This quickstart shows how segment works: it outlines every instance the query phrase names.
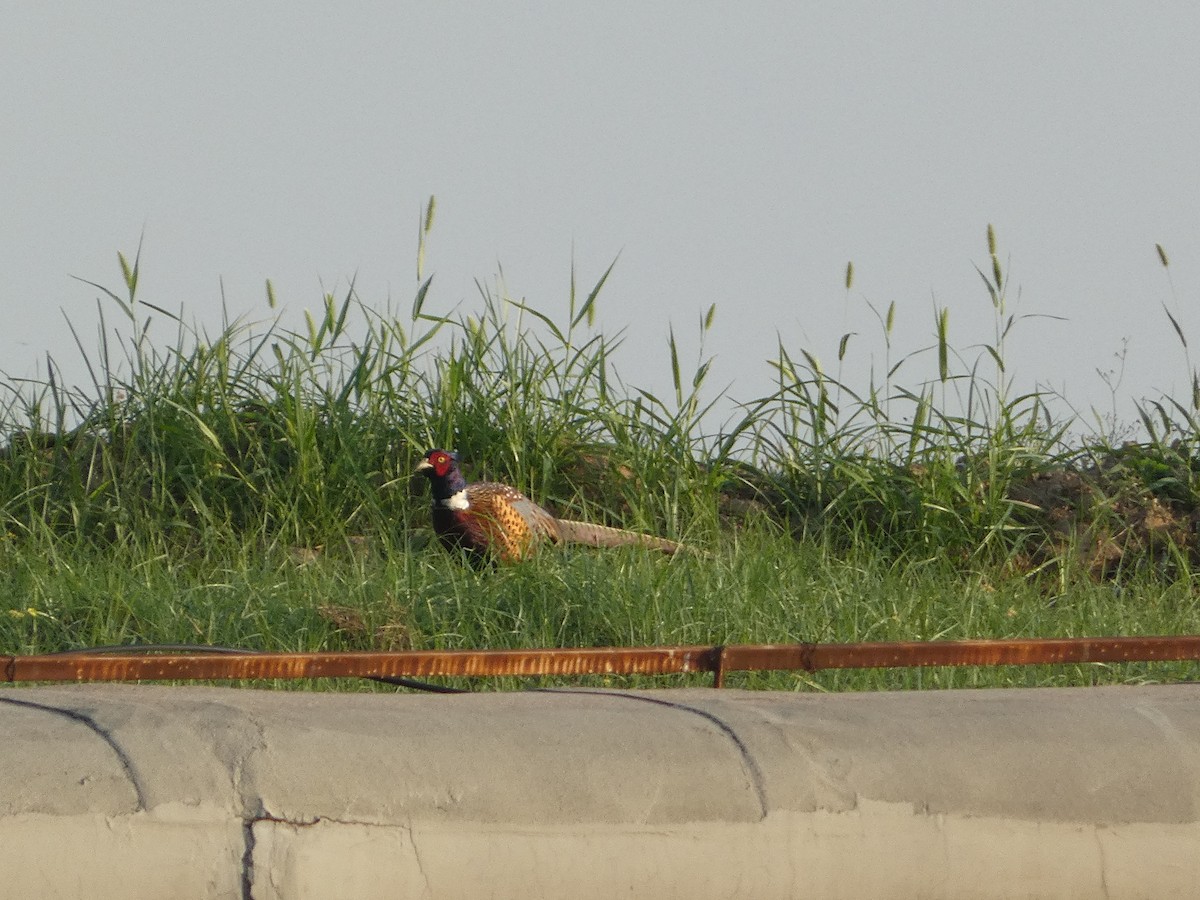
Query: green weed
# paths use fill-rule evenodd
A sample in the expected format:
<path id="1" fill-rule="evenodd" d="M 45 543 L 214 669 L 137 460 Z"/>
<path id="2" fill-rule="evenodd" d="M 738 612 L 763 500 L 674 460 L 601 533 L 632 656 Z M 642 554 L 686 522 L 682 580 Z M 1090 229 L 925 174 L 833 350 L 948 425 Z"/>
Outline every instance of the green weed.
<path id="1" fill-rule="evenodd" d="M 1139 412 L 1147 438 L 1138 444 L 1071 443 L 1072 421 L 1056 421 L 1044 395 L 1016 390 L 1005 352 L 1024 318 L 1010 311 L 1009 281 L 988 228 L 988 264 L 978 269 L 996 324 L 990 343 L 961 352 L 954 348 L 949 309 L 935 309 L 930 346 L 903 354 L 894 344 L 895 304 L 877 311 L 882 349 L 863 363 L 850 356 L 863 342 L 843 334 L 831 375 L 814 351 L 780 344 L 770 365 L 776 388 L 714 427 L 724 396 L 709 389 L 704 340 L 718 322 L 715 306 L 699 319 L 701 351 L 689 366 L 672 329 L 663 348 L 673 388 L 665 397 L 621 379 L 612 363 L 622 337 L 598 329 L 596 311 L 612 265 L 584 292 L 572 274 L 565 316 L 508 295 L 502 277 L 484 286 L 473 310 L 434 312 L 433 275 L 425 276 L 433 201 L 420 223 L 416 294 L 405 315 L 376 310 L 355 293 L 326 294 L 300 330 L 234 320 L 212 335 L 138 295 L 142 257 L 119 255 L 122 290 L 102 288 L 98 347 L 74 336 L 91 378 L 86 389 L 68 389 L 52 359 L 44 383 L 8 382 L 0 402 L 0 582 L 0 652 L 27 653 L 121 643 L 194 643 L 281 650 L 698 644 L 1195 632 L 1199 626 L 1195 582 L 1200 387 L 1183 330 L 1172 315 L 1196 397 L 1148 402 Z M 550 551 L 525 564 L 495 571 L 464 568 L 430 538 L 424 493 L 409 482 L 415 460 L 433 445 L 460 450 L 469 477 L 506 480 L 564 514 L 677 537 L 705 552 L 665 560 L 641 551 Z M 1177 677 L 1187 666 L 733 675 L 733 684 L 805 689 L 1071 683 Z M 174 342 L 162 347 L 150 338 L 155 323 L 173 328 Z M 869 372 L 865 385 L 845 373 Z"/>

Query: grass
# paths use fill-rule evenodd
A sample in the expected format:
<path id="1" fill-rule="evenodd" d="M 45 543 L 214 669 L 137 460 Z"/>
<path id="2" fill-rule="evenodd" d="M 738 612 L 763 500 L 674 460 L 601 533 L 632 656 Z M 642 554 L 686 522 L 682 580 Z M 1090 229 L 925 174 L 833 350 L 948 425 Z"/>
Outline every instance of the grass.
<path id="1" fill-rule="evenodd" d="M 7 439 L 0 457 L 0 653 L 29 653 L 126 643 L 196 643 L 271 650 L 533 647 L 1200 633 L 1194 566 L 1199 395 L 1141 406 L 1142 442 L 1068 441 L 1073 422 L 1055 421 L 1044 395 L 1017 392 L 1004 353 L 1021 320 L 1008 311 L 1008 283 L 989 227 L 987 264 L 979 273 L 995 316 L 994 340 L 968 357 L 953 350 L 949 312 L 937 310 L 931 352 L 903 354 L 892 345 L 895 307 L 878 312 L 882 347 L 864 366 L 849 357 L 849 335 L 840 342 L 833 376 L 813 352 L 780 345 L 771 365 L 777 390 L 739 406 L 737 416 L 715 429 L 706 358 L 685 370 L 673 332 L 667 346 L 673 389 L 665 398 L 622 381 L 611 362 L 620 341 L 594 327 L 606 271 L 586 294 L 572 283 L 562 318 L 482 288 L 479 310 L 447 315 L 430 312 L 432 277 L 422 280 L 407 315 L 378 312 L 355 295 L 329 296 L 301 330 L 231 321 L 212 336 L 138 297 L 139 258 L 121 257 L 122 291 L 96 286 L 122 324 L 102 324 L 98 349 L 76 338 L 93 380 L 85 390 L 67 390 L 53 364 L 44 383 L 9 383 L 0 417 Z M 675 537 L 705 551 L 668 560 L 640 551 L 552 550 L 527 563 L 494 571 L 466 568 L 430 539 L 424 490 L 414 491 L 408 474 L 423 451 L 434 445 L 458 448 L 472 477 L 507 480 L 563 513 Z M 1193 665 L 1131 665 L 733 675 L 731 685 L 818 690 L 1143 681 L 1193 677 Z M 151 340 L 151 322 L 172 324 L 176 339 L 165 348 Z M 590 679 L 599 684 L 697 683 L 682 679 Z M 866 385 L 852 385 L 847 370 L 870 370 Z M 715 325 L 711 308 L 699 322 L 702 339 Z M 1185 334 L 1175 325 L 1195 385 Z"/>

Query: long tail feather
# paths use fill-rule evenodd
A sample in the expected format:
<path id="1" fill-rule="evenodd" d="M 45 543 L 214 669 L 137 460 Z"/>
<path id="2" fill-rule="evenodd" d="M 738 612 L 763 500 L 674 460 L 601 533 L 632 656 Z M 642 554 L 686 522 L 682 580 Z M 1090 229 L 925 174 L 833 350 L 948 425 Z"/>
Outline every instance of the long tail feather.
<path id="1" fill-rule="evenodd" d="M 601 525 L 559 519 L 557 522 L 559 537 L 562 541 L 577 543 L 593 547 L 641 546 L 671 554 L 683 549 L 682 545 L 670 540 Z"/>

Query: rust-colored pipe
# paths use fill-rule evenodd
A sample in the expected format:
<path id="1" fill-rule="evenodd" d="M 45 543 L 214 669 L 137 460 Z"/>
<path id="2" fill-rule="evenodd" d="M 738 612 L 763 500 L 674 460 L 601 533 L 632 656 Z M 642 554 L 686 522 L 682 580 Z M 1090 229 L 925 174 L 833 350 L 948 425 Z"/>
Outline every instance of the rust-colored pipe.
<path id="1" fill-rule="evenodd" d="M 532 676 L 620 675 L 712 672 L 719 687 L 729 671 L 804 670 L 938 666 L 976 666 L 1186 660 L 1200 660 L 1200 635 L 1181 636 L 975 640 L 936 642 L 885 642 L 842 644 L 805 643 L 781 645 L 682 646 L 672 647 L 441 651 L 287 653 L 196 651 L 172 653 L 120 650 L 25 656 L 0 656 L 0 671 L 5 682 L 44 682 L 334 678 L 350 677 L 393 678 Z"/>
<path id="2" fill-rule="evenodd" d="M 564 650 L 536 650 L 271 653 L 185 652 L 175 654 L 117 651 L 0 657 L 6 681 L 96 681 L 337 678 L 344 677 L 414 677 L 455 676 L 478 677 L 605 674 L 662 674 L 713 670 L 710 647 L 665 647 L 657 648 L 595 648 Z"/>

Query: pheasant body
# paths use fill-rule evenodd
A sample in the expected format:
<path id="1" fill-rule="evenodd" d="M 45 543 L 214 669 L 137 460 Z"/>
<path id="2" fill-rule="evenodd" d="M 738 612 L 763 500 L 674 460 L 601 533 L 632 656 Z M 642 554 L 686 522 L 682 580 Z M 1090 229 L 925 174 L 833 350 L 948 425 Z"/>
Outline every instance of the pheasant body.
<path id="1" fill-rule="evenodd" d="M 526 559 L 547 543 L 576 543 L 594 547 L 643 546 L 666 553 L 675 553 L 680 547 L 673 541 L 600 525 L 558 518 L 511 486 L 494 482 L 467 483 L 452 454 L 438 449 L 429 452 L 415 470 L 430 479 L 432 490 L 432 525 L 441 542 L 449 548 L 467 550 L 474 559 L 493 558 L 506 563 Z"/>

